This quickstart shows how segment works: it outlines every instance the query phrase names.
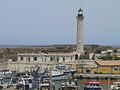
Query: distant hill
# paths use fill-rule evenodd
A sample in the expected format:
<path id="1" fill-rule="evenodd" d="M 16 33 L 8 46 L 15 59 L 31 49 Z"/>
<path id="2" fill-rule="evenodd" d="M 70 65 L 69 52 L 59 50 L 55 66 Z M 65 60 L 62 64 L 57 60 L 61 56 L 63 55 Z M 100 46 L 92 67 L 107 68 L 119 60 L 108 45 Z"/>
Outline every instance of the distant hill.
<path id="1" fill-rule="evenodd" d="M 120 48 L 120 45 L 114 45 L 111 47 L 116 48 Z"/>

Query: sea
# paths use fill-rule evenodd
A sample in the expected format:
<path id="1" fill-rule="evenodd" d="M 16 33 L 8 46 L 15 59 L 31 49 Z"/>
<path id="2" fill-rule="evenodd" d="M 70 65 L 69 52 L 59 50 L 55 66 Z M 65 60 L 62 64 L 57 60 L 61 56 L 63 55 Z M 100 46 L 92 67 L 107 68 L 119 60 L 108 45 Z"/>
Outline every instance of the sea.
<path id="1" fill-rule="evenodd" d="M 15 48 L 28 47 L 41 46 L 41 45 L 0 45 L 0 48 Z M 112 45 L 113 48 L 120 48 L 120 45 Z M 43 46 L 44 45 L 42 45 L 42 46 Z"/>
<path id="2" fill-rule="evenodd" d="M 33 46 L 31 45 L 0 45 L 0 48 L 18 48 L 22 47 Z"/>

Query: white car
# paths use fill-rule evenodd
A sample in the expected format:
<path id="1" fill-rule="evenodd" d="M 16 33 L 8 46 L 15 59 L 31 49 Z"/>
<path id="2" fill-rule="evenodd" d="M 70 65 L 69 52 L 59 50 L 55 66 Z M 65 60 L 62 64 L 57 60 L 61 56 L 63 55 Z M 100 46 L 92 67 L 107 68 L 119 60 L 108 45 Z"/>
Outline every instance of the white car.
<path id="1" fill-rule="evenodd" d="M 118 82 L 114 82 L 112 86 L 111 84 L 111 90 L 120 90 L 120 81 L 116 81 Z"/>

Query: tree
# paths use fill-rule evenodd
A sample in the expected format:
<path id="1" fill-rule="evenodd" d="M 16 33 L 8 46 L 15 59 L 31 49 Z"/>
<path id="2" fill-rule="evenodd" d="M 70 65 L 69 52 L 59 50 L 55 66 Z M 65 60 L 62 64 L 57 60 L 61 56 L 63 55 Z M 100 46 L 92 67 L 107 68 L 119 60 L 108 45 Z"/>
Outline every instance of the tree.
<path id="1" fill-rule="evenodd" d="M 117 49 L 116 49 L 112 51 L 115 53 L 117 53 Z"/>

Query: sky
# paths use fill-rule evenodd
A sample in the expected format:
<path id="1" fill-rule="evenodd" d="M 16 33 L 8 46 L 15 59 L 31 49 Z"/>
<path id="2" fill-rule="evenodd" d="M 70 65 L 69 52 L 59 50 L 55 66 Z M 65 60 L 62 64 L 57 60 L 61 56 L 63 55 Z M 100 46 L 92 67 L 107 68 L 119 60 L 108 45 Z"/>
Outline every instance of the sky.
<path id="1" fill-rule="evenodd" d="M 85 18 L 84 19 L 84 43 L 86 44 L 90 44 L 111 45 L 120 45 L 120 39 L 119 41 L 120 35 L 120 0 L 0 0 L 0 45 L 42 45 L 63 44 L 76 44 L 76 39 L 77 23 L 76 16 L 78 12 L 76 11 L 80 8 L 81 8 L 83 9 Z"/>

